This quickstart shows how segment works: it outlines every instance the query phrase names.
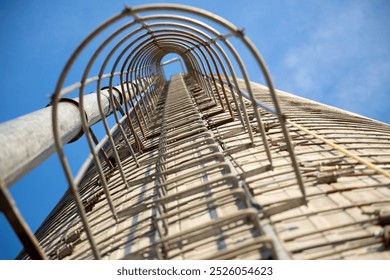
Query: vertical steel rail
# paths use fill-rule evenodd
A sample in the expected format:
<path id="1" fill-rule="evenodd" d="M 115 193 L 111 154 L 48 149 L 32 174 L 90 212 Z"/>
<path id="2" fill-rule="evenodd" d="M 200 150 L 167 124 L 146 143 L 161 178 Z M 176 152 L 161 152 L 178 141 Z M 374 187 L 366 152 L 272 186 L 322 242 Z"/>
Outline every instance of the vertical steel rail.
<path id="1" fill-rule="evenodd" d="M 68 60 L 58 80 L 52 99 L 53 108 L 52 113 L 53 136 L 55 141 L 55 144 L 60 161 L 62 165 L 69 184 L 69 190 L 75 198 L 75 202 L 83 225 L 89 241 L 93 254 L 96 259 L 100 259 L 101 256 L 96 243 L 87 219 L 85 210 L 80 198 L 77 187 L 74 182 L 70 168 L 62 147 L 63 145 L 58 130 L 58 106 L 61 90 L 65 81 L 65 79 L 73 64 L 79 55 L 89 42 L 110 25 L 121 19 L 126 15 L 126 11 L 112 17 L 102 24 L 90 34 L 86 38 L 76 49 Z"/>

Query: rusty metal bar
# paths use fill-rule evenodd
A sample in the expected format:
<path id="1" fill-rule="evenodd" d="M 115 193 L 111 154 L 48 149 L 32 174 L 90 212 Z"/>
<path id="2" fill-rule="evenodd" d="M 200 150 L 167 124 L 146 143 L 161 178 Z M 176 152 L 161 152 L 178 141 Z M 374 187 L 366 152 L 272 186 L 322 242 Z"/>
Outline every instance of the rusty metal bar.
<path id="1" fill-rule="evenodd" d="M 39 243 L 20 213 L 16 205 L 4 183 L 1 179 L 0 182 L 0 211 L 3 212 L 9 223 L 12 227 L 24 247 L 25 251 L 29 254 L 32 259 L 47 259 L 46 255 L 40 246 Z"/>

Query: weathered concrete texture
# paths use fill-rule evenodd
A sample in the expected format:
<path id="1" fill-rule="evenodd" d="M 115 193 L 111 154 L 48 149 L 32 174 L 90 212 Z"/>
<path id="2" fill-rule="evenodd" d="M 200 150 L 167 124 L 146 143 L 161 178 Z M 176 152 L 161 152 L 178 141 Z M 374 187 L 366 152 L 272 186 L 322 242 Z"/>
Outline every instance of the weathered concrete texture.
<path id="1" fill-rule="evenodd" d="M 117 135 L 116 141 L 130 186 L 126 189 L 117 170 L 110 171 L 104 166 L 109 182 L 109 189 L 119 216 L 118 222 L 113 219 L 93 165 L 87 171 L 80 185 L 80 193 L 88 208 L 88 219 L 103 259 L 269 259 L 276 258 L 317 259 L 328 258 L 332 259 L 365 258 L 385 259 L 390 257 L 389 242 L 390 179 L 324 142 L 301 129 L 303 127 L 331 141 L 375 165 L 388 172 L 390 161 L 390 126 L 279 91 L 282 108 L 287 116 L 290 133 L 305 185 L 306 203 L 297 183 L 277 118 L 265 111 L 260 111 L 267 133 L 267 143 L 263 143 L 259 133 L 255 134 L 253 144 L 237 116 L 237 107 L 230 96 L 228 100 L 233 109 L 233 117 L 210 97 L 190 78 L 177 75 L 173 78 L 159 97 L 144 140 L 136 127 L 145 147 L 143 152 L 138 151 L 139 168 L 128 152 L 119 150 L 125 140 Z M 71 196 L 66 193 L 63 199 L 36 233 L 47 255 L 53 259 L 89 259 L 93 257 Z M 257 98 L 272 106 L 267 89 L 259 85 L 254 85 Z M 274 166 L 269 165 L 263 144 L 270 145 Z M 251 124 L 257 132 L 253 108 L 246 102 Z M 221 99 L 226 109 L 227 100 Z M 134 138 L 130 135 L 129 140 L 134 144 Z M 130 127 L 123 126 L 128 134 Z M 22 254 L 20 258 L 29 258 Z"/>
<path id="2" fill-rule="evenodd" d="M 390 127 L 385 124 L 354 114 L 285 93 L 279 92 L 282 107 L 290 122 L 290 135 L 295 145 L 295 153 L 300 163 L 307 195 L 307 206 L 303 205 L 287 211 L 272 213 L 270 220 L 285 248 L 294 259 L 353 259 L 361 258 L 390 259 L 388 232 L 389 228 L 390 192 L 390 179 L 363 164 L 364 160 L 374 164 L 389 174 L 390 165 Z M 267 132 L 274 156 L 280 160 L 274 170 L 255 176 L 249 184 L 257 202 L 265 207 L 265 211 L 281 201 L 299 197 L 293 179 L 282 172 L 287 168 L 285 154 L 283 150 L 280 130 L 276 125 Z M 266 88 L 255 85 L 257 98 L 262 101 L 271 104 Z M 362 162 L 345 154 L 343 148 L 358 156 Z M 272 122 L 273 117 L 267 114 L 263 114 L 265 122 Z M 326 144 L 315 135 L 323 137 L 336 145 Z M 310 130 L 311 135 L 304 131 L 300 127 Z"/>

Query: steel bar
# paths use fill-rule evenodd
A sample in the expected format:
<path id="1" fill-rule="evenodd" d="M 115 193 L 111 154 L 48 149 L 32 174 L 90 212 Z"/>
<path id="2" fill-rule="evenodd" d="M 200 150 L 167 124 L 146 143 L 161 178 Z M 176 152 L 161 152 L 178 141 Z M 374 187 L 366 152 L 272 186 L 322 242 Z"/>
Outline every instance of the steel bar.
<path id="1" fill-rule="evenodd" d="M 26 251 L 32 259 L 47 259 L 47 257 L 40 246 L 36 238 L 33 234 L 17 208 L 16 205 L 4 183 L 1 179 L 0 182 L 0 211 L 4 213 L 5 216 L 14 230 L 18 236 Z"/>

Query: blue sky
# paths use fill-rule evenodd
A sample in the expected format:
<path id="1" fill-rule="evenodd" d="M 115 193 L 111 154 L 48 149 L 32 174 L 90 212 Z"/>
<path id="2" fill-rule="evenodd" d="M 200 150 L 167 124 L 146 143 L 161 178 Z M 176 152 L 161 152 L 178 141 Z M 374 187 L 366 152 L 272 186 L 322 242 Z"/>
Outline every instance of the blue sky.
<path id="1" fill-rule="evenodd" d="M 385 0 L 348 1 L 343 0 L 316 1 L 282 0 L 274 1 L 200 0 L 194 1 L 170 1 L 207 9 L 227 19 L 239 27 L 243 27 L 264 57 L 277 88 L 286 91 L 379 120 L 390 124 L 389 106 L 390 102 L 390 2 Z M 81 40 L 103 21 L 122 10 L 125 4 L 131 6 L 159 1 L 140 1 L 64 0 L 60 1 L 40 0 L 25 1 L 17 0 L 1 0 L 0 5 L 0 86 L 1 92 L 0 123 L 42 108 L 48 103 L 48 96 L 52 93 L 59 74 L 67 59 Z M 34 232 L 66 190 L 67 185 L 56 154 L 42 165 L 15 184 L 10 190 L 21 212 Z M 1 213 L 0 215 L 0 259 L 13 259 L 22 247 Z M 81 139 L 80 143 L 69 145 L 66 150 L 75 173 L 88 153 Z"/>

